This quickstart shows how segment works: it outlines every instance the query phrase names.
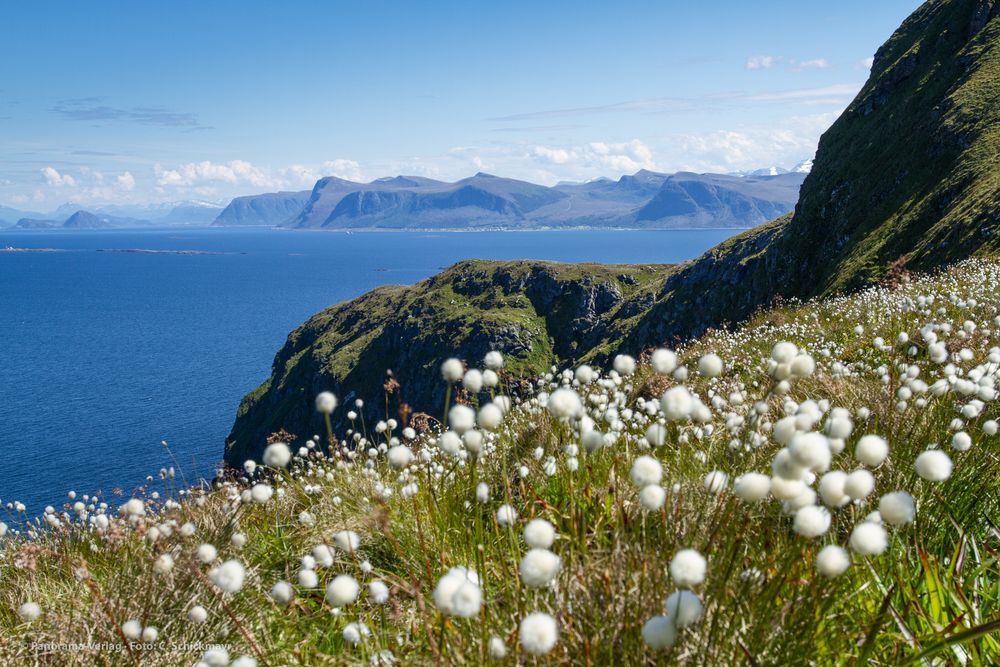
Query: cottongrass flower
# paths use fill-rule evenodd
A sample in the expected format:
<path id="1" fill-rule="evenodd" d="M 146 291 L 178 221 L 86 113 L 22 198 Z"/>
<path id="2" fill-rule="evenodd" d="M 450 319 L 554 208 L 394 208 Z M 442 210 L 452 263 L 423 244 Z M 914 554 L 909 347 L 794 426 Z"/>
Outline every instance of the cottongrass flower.
<path id="1" fill-rule="evenodd" d="M 664 607 L 666 614 L 679 629 L 696 623 L 700 619 L 703 613 L 703 605 L 700 599 L 692 592 L 685 590 L 679 590 L 671 594 L 664 602 Z"/>
<path id="2" fill-rule="evenodd" d="M 153 626 L 148 626 L 144 628 L 141 635 L 144 642 L 155 642 L 159 636 L 159 632 L 157 628 Z"/>
<path id="3" fill-rule="evenodd" d="M 495 660 L 501 660 L 505 658 L 507 654 L 507 648 L 503 639 L 495 635 L 491 637 L 488 646 L 490 657 Z"/>
<path id="4" fill-rule="evenodd" d="M 504 526 L 511 525 L 517 521 L 518 515 L 517 511 L 510 504 L 504 504 L 496 510 L 496 519 L 499 525 Z"/>
<path id="5" fill-rule="evenodd" d="M 187 617 L 190 622 L 196 625 L 204 623 L 208 617 L 208 611 L 202 606 L 196 605 L 188 611 Z"/>
<path id="6" fill-rule="evenodd" d="M 628 355 L 620 354 L 613 359 L 612 366 L 617 373 L 622 376 L 630 376 L 635 372 L 636 366 L 636 362 L 634 358 Z"/>
<path id="7" fill-rule="evenodd" d="M 631 468 L 630 473 L 631 479 L 635 485 L 641 488 L 651 484 L 655 485 L 661 482 L 663 474 L 662 465 L 657 459 L 647 455 L 643 455 L 636 458 Z"/>
<path id="8" fill-rule="evenodd" d="M 343 607 L 355 601 L 359 595 L 360 587 L 356 579 L 349 575 L 338 575 L 326 586 L 326 599 L 334 607 Z"/>
<path id="9" fill-rule="evenodd" d="M 240 561 L 233 559 L 223 563 L 209 572 L 210 579 L 223 591 L 229 593 L 235 593 L 242 589 L 246 572 L 244 566 Z"/>
<path id="10" fill-rule="evenodd" d="M 827 545 L 818 552 L 815 559 L 815 566 L 819 574 L 825 577 L 830 578 L 838 576 L 844 573 L 850 565 L 850 558 L 848 552 L 840 546 L 834 545 Z"/>
<path id="11" fill-rule="evenodd" d="M 741 475 L 734 480 L 734 492 L 742 501 L 750 503 L 759 502 L 767 498 L 770 492 L 771 480 L 769 476 L 759 473 L 752 472 Z"/>
<path id="12" fill-rule="evenodd" d="M 369 598 L 376 604 L 384 604 L 389 601 L 390 592 L 388 587 L 383 581 L 374 581 L 370 583 L 369 582 L 368 593 Z"/>
<path id="13" fill-rule="evenodd" d="M 874 490 L 875 482 L 873 475 L 868 471 L 864 469 L 858 469 L 848 474 L 845 479 L 843 488 L 845 493 L 851 498 L 855 500 L 859 500 L 864 498 L 871 494 Z"/>
<path id="14" fill-rule="evenodd" d="M 915 502 L 912 496 L 908 493 L 904 491 L 896 491 L 883 495 L 880 500 L 878 510 L 881 517 L 885 522 L 895 526 L 900 526 L 913 521 L 916 511 Z"/>
<path id="15" fill-rule="evenodd" d="M 724 367 L 722 359 L 716 354 L 710 353 L 702 356 L 698 362 L 698 369 L 700 374 L 706 377 L 711 378 L 717 377 L 722 374 Z"/>
<path id="16" fill-rule="evenodd" d="M 316 397 L 315 404 L 316 411 L 322 414 L 329 415 L 337 408 L 337 399 L 335 395 L 328 391 L 320 392 Z"/>
<path id="17" fill-rule="evenodd" d="M 460 382 L 464 374 L 464 365 L 458 358 L 450 358 L 441 364 L 441 371 L 442 377 L 446 382 L 455 383 Z"/>
<path id="18" fill-rule="evenodd" d="M 555 528 L 551 523 L 544 519 L 537 518 L 528 522 L 525 527 L 523 533 L 524 541 L 529 547 L 545 549 L 549 548 L 553 544 L 556 534 Z"/>
<path id="19" fill-rule="evenodd" d="M 672 647 L 676 641 L 677 637 L 677 629 L 673 621 L 670 617 L 662 615 L 652 616 L 644 625 L 641 632 L 643 640 L 650 649 L 657 650 L 663 650 Z"/>
<path id="20" fill-rule="evenodd" d="M 706 559 L 697 551 L 693 549 L 685 549 L 676 553 L 670 564 L 670 573 L 676 585 L 687 588 L 695 586 L 703 582 L 707 567 Z"/>
<path id="21" fill-rule="evenodd" d="M 255 484 L 250 491 L 250 495 L 254 503 L 265 504 L 270 500 L 274 492 L 274 488 L 267 484 Z"/>
<path id="22" fill-rule="evenodd" d="M 935 449 L 923 451 L 916 459 L 914 466 L 919 476 L 925 480 L 935 482 L 943 481 L 949 478 L 952 474 L 953 464 L 950 458 L 945 452 Z"/>
<path id="23" fill-rule="evenodd" d="M 478 369 L 469 369 L 464 375 L 462 381 L 463 388 L 472 394 L 477 394 L 483 389 L 483 375 Z"/>
<path id="24" fill-rule="evenodd" d="M 343 530 L 335 533 L 333 537 L 335 545 L 342 551 L 348 553 L 352 553 L 356 552 L 360 545 L 360 537 L 356 532 L 348 530 Z"/>
<path id="25" fill-rule="evenodd" d="M 455 567 L 448 571 L 439 581 L 431 597 L 442 614 L 464 618 L 471 618 L 477 616 L 481 608 L 482 596 L 476 573 L 464 567 Z"/>
<path id="26" fill-rule="evenodd" d="M 477 420 L 480 427 L 488 431 L 492 431 L 498 428 L 502 421 L 503 417 L 503 411 L 496 403 L 490 402 L 481 407 L 479 411 Z"/>
<path id="27" fill-rule="evenodd" d="M 695 400 L 687 388 L 683 386 L 676 386 L 667 390 L 661 397 L 661 408 L 666 418 L 670 421 L 680 421 L 687 420 L 691 415 L 695 407 Z"/>
<path id="28" fill-rule="evenodd" d="M 535 612 L 526 616 L 521 622 L 519 628 L 519 639 L 521 647 L 530 655 L 543 655 L 549 653 L 554 647 L 558 639 L 558 627 L 555 619 L 547 613 Z"/>
<path id="29" fill-rule="evenodd" d="M 836 508 L 842 507 L 851 501 L 851 497 L 845 493 L 845 485 L 847 478 L 847 474 L 839 470 L 834 470 L 826 473 L 821 477 L 817 488 L 820 497 L 822 501 L 827 507 Z"/>
<path id="30" fill-rule="evenodd" d="M 256 659 L 250 656 L 242 655 L 235 659 L 230 665 L 230 667 L 257 667 L 258 663 Z"/>
<path id="31" fill-rule="evenodd" d="M 404 445 L 397 445 L 390 448 L 387 453 L 387 458 L 391 467 L 396 470 L 401 470 L 407 467 L 414 459 L 414 455 L 411 449 Z"/>
<path id="32" fill-rule="evenodd" d="M 484 504 L 490 501 L 490 490 L 488 485 L 484 482 L 478 482 L 476 489 L 476 498 L 479 503 Z"/>
<path id="33" fill-rule="evenodd" d="M 169 554 L 160 554 L 154 562 L 153 569 L 157 574 L 167 574 L 173 569 L 174 565 L 173 557 Z"/>
<path id="34" fill-rule="evenodd" d="M 122 624 L 121 629 L 126 638 L 133 640 L 138 640 L 142 634 L 142 625 L 138 620 L 129 620 Z"/>
<path id="35" fill-rule="evenodd" d="M 484 358 L 484 364 L 488 370 L 499 371 L 504 365 L 504 358 L 501 352 L 497 351 L 489 351 Z"/>
<path id="36" fill-rule="evenodd" d="M 968 451 L 972 445 L 971 437 L 964 431 L 959 431 L 953 435 L 951 442 L 951 447 L 956 450 L 961 452 Z"/>
<path id="37" fill-rule="evenodd" d="M 202 661 L 210 667 L 227 667 L 230 661 L 230 657 L 227 649 L 223 646 L 219 645 L 214 645 L 205 650 L 202 657 Z"/>
<path id="38" fill-rule="evenodd" d="M 288 445 L 282 442 L 275 442 L 266 447 L 263 454 L 263 461 L 265 465 L 274 468 L 283 468 L 287 466 L 291 459 L 292 455 Z"/>
<path id="39" fill-rule="evenodd" d="M 520 562 L 519 570 L 522 581 L 526 586 L 533 588 L 541 588 L 546 586 L 554 580 L 561 568 L 561 560 L 558 555 L 544 548 L 533 548 L 528 551 Z"/>
<path id="40" fill-rule="evenodd" d="M 868 521 L 864 521 L 856 526 L 853 531 L 850 538 L 850 545 L 853 550 L 862 555 L 871 556 L 876 556 L 884 552 L 888 544 L 888 539 L 885 529 L 881 526 L 875 523 Z"/>
<path id="41" fill-rule="evenodd" d="M 287 605 L 294 598 L 294 590 L 290 583 L 283 581 L 278 581 L 271 587 L 269 594 L 270 598 L 278 604 L 283 605 Z"/>
<path id="42" fill-rule="evenodd" d="M 547 406 L 550 413 L 558 419 L 569 419 L 577 417 L 582 413 L 583 409 L 582 403 L 579 396 L 575 391 L 565 388 L 560 388 L 555 391 L 549 396 Z"/>
<path id="43" fill-rule="evenodd" d="M 663 506 L 666 499 L 666 492 L 664 488 L 658 485 L 649 484 L 645 486 L 640 490 L 639 499 L 642 508 L 647 511 L 659 511 Z"/>
<path id="44" fill-rule="evenodd" d="M 346 625 L 342 633 L 343 638 L 348 644 L 357 645 L 363 640 L 370 636 L 370 630 L 365 623 L 352 622 Z"/>
<path id="45" fill-rule="evenodd" d="M 474 428 L 476 421 L 476 413 L 472 408 L 466 405 L 459 404 L 451 408 L 448 415 L 448 423 L 453 430 L 460 435 Z"/>
<path id="46" fill-rule="evenodd" d="M 306 589 L 315 589 L 318 585 L 318 576 L 315 571 L 308 569 L 301 569 L 298 573 L 297 577 L 298 583 L 300 586 Z"/>
<path id="47" fill-rule="evenodd" d="M 205 543 L 207 544 L 201 544 L 196 550 L 196 556 L 199 561 L 204 564 L 212 563 L 217 557 L 218 553 L 216 548 L 213 545 Z"/>
<path id="48" fill-rule="evenodd" d="M 667 349 L 661 348 L 654 351 L 650 359 L 651 366 L 655 372 L 661 375 L 668 375 L 676 369 L 677 365 L 677 355 L 672 351 Z"/>
<path id="49" fill-rule="evenodd" d="M 860 438 L 856 446 L 855 453 L 856 459 L 864 465 L 874 468 L 882 464 L 888 455 L 889 449 L 888 443 L 882 438 L 876 435 L 865 435 Z"/>
<path id="50" fill-rule="evenodd" d="M 794 517 L 793 526 L 795 532 L 804 537 L 809 538 L 815 538 L 827 532 L 831 523 L 831 516 L 829 511 L 824 507 L 813 505 L 808 505 L 797 510 Z"/>
<path id="51" fill-rule="evenodd" d="M 707 492 L 718 494 L 727 487 L 728 477 L 723 471 L 716 470 L 709 473 L 704 477 L 703 484 Z"/>

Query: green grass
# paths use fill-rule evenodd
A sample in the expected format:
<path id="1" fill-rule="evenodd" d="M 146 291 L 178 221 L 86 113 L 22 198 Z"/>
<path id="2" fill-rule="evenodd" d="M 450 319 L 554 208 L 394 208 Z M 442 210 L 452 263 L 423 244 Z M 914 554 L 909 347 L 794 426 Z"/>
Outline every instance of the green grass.
<path id="1" fill-rule="evenodd" d="M 996 438 L 981 433 L 981 424 L 1000 415 L 995 399 L 965 425 L 975 444 L 967 453 L 947 449 L 962 400 L 952 393 L 898 409 L 899 362 L 918 365 L 928 384 L 943 374 L 918 342 L 915 355 L 894 340 L 901 331 L 915 340 L 926 322 L 950 323 L 949 351 L 969 347 L 975 358 L 956 364 L 966 373 L 977 365 L 996 375 L 987 355 L 1000 341 L 1000 264 L 978 260 L 894 290 L 873 289 L 848 297 L 773 309 L 731 332 L 712 331 L 678 352 L 693 371 L 701 354 L 713 350 L 727 361 L 724 375 L 710 381 L 693 373 L 688 385 L 706 401 L 739 390 L 748 401 L 714 408 L 711 433 L 693 424 L 672 425 L 667 443 L 652 452 L 663 465 L 667 499 L 662 511 L 643 512 L 628 474 L 645 426 L 627 419 L 614 443 L 589 456 L 581 452 L 574 472 L 565 446 L 580 443 L 575 425 L 555 420 L 529 396 L 510 413 L 476 465 L 459 465 L 423 437 L 411 445 L 415 452 L 428 451 L 435 469 L 416 461 L 402 481 L 380 455 L 375 464 L 312 456 L 270 480 L 279 491 L 266 505 L 240 503 L 237 481 L 202 492 L 134 527 L 115 519 L 104 536 L 76 522 L 5 539 L 0 554 L 0 664 L 195 664 L 201 651 L 179 645 L 218 642 L 269 665 L 362 665 L 388 650 L 403 664 L 488 664 L 487 642 L 494 635 L 505 639 L 509 655 L 497 664 L 880 665 L 996 664 L 1000 659 L 1000 529 L 1000 465 Z M 835 510 L 830 532 L 812 541 L 796 535 L 777 501 L 747 506 L 729 490 L 708 494 L 701 480 L 714 469 L 733 477 L 752 470 L 767 472 L 777 448 L 764 421 L 748 415 L 754 400 L 768 401 L 772 420 L 783 413 L 765 362 L 779 340 L 791 340 L 817 359 L 817 374 L 792 383 L 792 400 L 830 400 L 831 406 L 871 410 L 867 421 L 858 420 L 844 453 L 834 457 L 834 469 L 854 470 L 853 443 L 864 433 L 879 433 L 891 441 L 890 459 L 875 471 L 877 486 L 869 501 Z M 877 506 L 877 497 L 900 488 L 912 493 L 918 508 L 915 522 L 889 530 L 890 549 L 877 558 L 854 555 L 848 572 L 831 580 L 816 574 L 812 559 L 823 544 L 846 545 L 852 528 Z M 697 548 L 709 561 L 706 581 L 694 589 L 705 605 L 704 616 L 666 652 L 652 652 L 642 641 L 641 628 L 675 588 L 667 567 L 681 548 Z M 534 516 L 550 520 L 560 535 L 551 549 L 563 560 L 555 586 L 540 591 L 523 587 L 518 572 L 524 522 Z M 297 589 L 293 604 L 280 608 L 265 594 L 278 579 L 295 582 L 300 558 L 344 528 L 362 537 L 358 553 L 339 552 L 332 568 L 319 570 L 320 590 Z M 479 618 L 442 618 L 430 595 L 447 568 L 466 564 L 480 575 L 484 602 Z M 86 649 L 42 655 L 32 642 L 115 642 L 130 618 L 158 627 L 162 645 L 109 654 Z M 242 592 L 224 595 L 209 583 L 193 552 L 204 541 L 246 564 L 249 574 Z M 321 586 L 337 574 L 352 574 L 363 584 L 379 578 L 391 587 L 390 603 L 375 606 L 363 591 L 359 602 L 332 616 Z M 519 619 L 537 609 L 558 618 L 560 637 L 551 654 L 538 658 L 523 655 L 516 640 Z M 643 366 L 614 392 L 592 387 L 585 394 L 605 394 L 621 414 L 676 383 Z M 941 484 L 917 478 L 911 463 L 932 442 L 944 446 L 956 464 L 952 477 Z M 346 623 L 366 622 L 372 634 L 361 646 L 346 646 L 342 633 Z M 493 514 L 502 502 L 513 505 L 521 516 L 515 528 L 498 526 Z M 176 490 L 168 475 L 145 490 L 150 507 Z M 43 616 L 29 625 L 14 613 L 29 598 L 41 604 Z M 154 574 L 151 564 L 165 551 L 175 555 L 176 567 L 166 575 Z M 210 611 L 204 626 L 187 622 L 186 611 L 198 603 Z M 475 501 L 475 485 L 488 482 L 492 498 L 484 505 Z M 744 425 L 727 429 L 727 412 L 744 416 Z M 964 339 L 957 333 L 968 319 L 979 327 Z M 315 526 L 305 526 L 296 518 L 304 510 L 316 517 Z M 198 531 L 186 539 L 176 529 L 190 521 Z M 936 295 L 933 306 L 916 307 L 918 295 Z M 410 480 L 420 489 L 408 499 L 399 490 Z M 248 538 L 242 550 L 230 545 L 237 531 Z M 599 429 L 609 430 L 593 403 L 589 403 Z M 763 438 L 762 447 L 745 447 L 755 432 Z M 555 460 L 555 475 L 542 470 L 549 456 Z M 147 537 L 154 524 L 162 534 L 154 544 Z M 875 336 L 889 341 L 885 350 L 872 346 Z M 375 492 L 379 484 L 394 490 L 387 498 Z M 125 499 L 109 498 L 110 514 Z M 887 365 L 888 385 L 876 369 Z"/>

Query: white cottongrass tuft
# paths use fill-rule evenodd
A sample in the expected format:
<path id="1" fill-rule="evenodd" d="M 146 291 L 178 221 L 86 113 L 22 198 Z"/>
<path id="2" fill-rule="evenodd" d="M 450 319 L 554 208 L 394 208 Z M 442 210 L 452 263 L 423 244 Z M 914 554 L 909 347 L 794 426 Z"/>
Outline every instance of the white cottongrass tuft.
<path id="1" fill-rule="evenodd" d="M 674 624 L 673 619 L 668 616 L 658 615 L 651 618 L 643 625 L 642 632 L 642 637 L 647 646 L 654 650 L 661 650 L 671 648 L 676 641 L 677 637 L 677 629 Z"/>
<path id="2" fill-rule="evenodd" d="M 959 431 L 953 435 L 951 442 L 951 447 L 957 451 L 963 452 L 969 450 L 972 445 L 971 437 L 964 431 Z"/>
<path id="3" fill-rule="evenodd" d="M 250 495 L 254 503 L 265 504 L 271 499 L 274 491 L 270 485 L 266 484 L 255 484 L 250 491 Z"/>
<path id="4" fill-rule="evenodd" d="M 501 352 L 497 351 L 489 351 L 484 358 L 484 364 L 489 370 L 496 371 L 500 369 L 504 366 L 504 358 Z"/>
<path id="5" fill-rule="evenodd" d="M 547 406 L 550 413 L 555 417 L 559 419 L 569 419 L 577 417 L 581 415 L 583 411 L 582 403 L 579 396 L 575 391 L 565 388 L 560 388 L 555 391 L 549 396 Z"/>
<path id="6" fill-rule="evenodd" d="M 620 354 L 613 359 L 613 368 L 620 376 L 630 376 L 635 372 L 636 362 L 634 358 L 628 355 Z"/>
<path id="7" fill-rule="evenodd" d="M 335 545 L 342 551 L 349 553 L 356 552 L 360 545 L 360 537 L 356 532 L 348 530 L 344 530 L 336 532 L 333 537 Z"/>
<path id="8" fill-rule="evenodd" d="M 397 470 L 401 470 L 407 467 L 414 459 L 414 455 L 411 449 L 404 445 L 397 445 L 390 448 L 387 453 L 387 457 L 391 467 Z"/>
<path id="9" fill-rule="evenodd" d="M 651 484 L 645 486 L 640 490 L 639 497 L 640 503 L 643 509 L 647 511 L 659 511 L 663 506 L 666 499 L 666 492 L 664 488 L 658 485 Z"/>
<path id="10" fill-rule="evenodd" d="M 641 488 L 653 484 L 658 484 L 661 482 L 663 473 L 662 466 L 659 461 L 652 457 L 647 455 L 643 455 L 636 458 L 631 468 L 630 473 L 631 479 L 635 485 Z"/>
<path id="11" fill-rule="evenodd" d="M 456 358 L 450 358 L 441 364 L 441 373 L 444 380 L 451 383 L 457 383 L 463 378 L 464 372 L 464 367 L 462 362 Z"/>
<path id="12" fill-rule="evenodd" d="M 717 470 L 710 472 L 704 477 L 703 484 L 705 489 L 711 493 L 719 493 L 727 487 L 728 483 L 728 477 L 724 472 Z"/>
<path id="13" fill-rule="evenodd" d="M 290 583 L 283 581 L 277 581 L 272 587 L 269 594 L 272 600 L 281 605 L 287 605 L 294 597 L 294 591 Z"/>
<path id="14" fill-rule="evenodd" d="M 524 529 L 523 533 L 524 541 L 529 547 L 536 548 L 547 549 L 553 544 L 556 533 L 554 526 L 546 520 L 537 518 L 528 522 Z"/>
<path id="15" fill-rule="evenodd" d="M 923 451 L 916 459 L 914 466 L 919 476 L 927 481 L 938 482 L 948 479 L 952 474 L 953 464 L 950 458 L 945 452 L 935 449 Z"/>
<path id="16" fill-rule="evenodd" d="M 558 628 L 555 619 L 547 613 L 535 612 L 526 616 L 521 622 L 519 628 L 519 640 L 524 651 L 532 655 L 543 655 L 551 651 L 558 640 Z"/>
<path id="17" fill-rule="evenodd" d="M 506 503 L 497 509 L 496 514 L 496 519 L 499 525 L 504 526 L 510 525 L 516 522 L 518 517 L 517 511 L 511 506 Z"/>
<path id="18" fill-rule="evenodd" d="M 388 587 L 383 581 L 374 581 L 369 583 L 368 592 L 369 599 L 376 604 L 384 604 L 389 601 L 390 592 Z"/>
<path id="19" fill-rule="evenodd" d="M 872 556 L 876 556 L 884 552 L 887 547 L 888 541 L 887 535 L 885 529 L 881 526 L 875 523 L 868 521 L 864 521 L 856 526 L 853 531 L 850 538 L 850 545 L 853 550 L 862 555 Z"/>
<path id="20" fill-rule="evenodd" d="M 830 526 L 831 522 L 831 516 L 828 510 L 824 507 L 813 505 L 808 505 L 797 510 L 794 517 L 793 526 L 795 532 L 804 537 L 810 538 L 814 538 L 826 533 Z"/>
<path id="21" fill-rule="evenodd" d="M 326 599 L 334 607 L 343 607 L 356 601 L 359 595 L 360 587 L 356 579 L 349 575 L 339 575 L 329 582 L 326 588 Z"/>
<path id="22" fill-rule="evenodd" d="M 210 579 L 223 591 L 229 593 L 235 593 L 242 589 L 246 572 L 244 566 L 240 561 L 233 559 L 223 563 L 209 572 Z"/>
<path id="23" fill-rule="evenodd" d="M 558 574 L 561 568 L 561 560 L 557 555 L 547 549 L 541 548 L 534 548 L 529 550 L 520 562 L 519 570 L 522 581 L 527 587 L 538 588 L 544 587 L 551 583 Z"/>
<path id="24" fill-rule="evenodd" d="M 269 444 L 264 451 L 263 457 L 263 461 L 265 465 L 275 468 L 283 468 L 287 466 L 291 459 L 291 452 L 287 444 L 280 442 Z"/>
<path id="25" fill-rule="evenodd" d="M 503 639 L 497 636 L 492 636 L 489 642 L 489 653 L 491 658 L 498 661 L 504 659 L 507 654 L 507 648 Z"/>
<path id="26" fill-rule="evenodd" d="M 846 550 L 836 545 L 827 545 L 820 550 L 816 556 L 815 561 L 817 572 L 823 576 L 830 578 L 838 576 L 846 571 L 850 565 L 850 557 Z"/>
<path id="27" fill-rule="evenodd" d="M 701 600 L 692 592 L 685 590 L 674 591 L 665 601 L 664 606 L 667 616 L 672 619 L 677 628 L 682 628 L 694 624 L 702 617 L 703 607 Z"/>
<path id="28" fill-rule="evenodd" d="M 859 500 L 865 498 L 873 492 L 875 485 L 875 480 L 873 475 L 868 471 L 864 469 L 858 469 L 848 474 L 845 479 L 843 487 L 844 493 L 854 500 Z"/>
<path id="29" fill-rule="evenodd" d="M 455 567 L 448 571 L 439 581 L 432 595 L 432 599 L 437 607 L 443 614 L 465 618 L 471 618 L 478 615 L 481 607 L 482 595 L 478 582 L 478 577 L 474 572 L 463 567 Z"/>
<path id="30" fill-rule="evenodd" d="M 698 362 L 698 370 L 701 375 L 710 378 L 716 377 L 722 374 L 724 367 L 722 359 L 716 354 L 710 353 L 702 356 Z"/>
<path id="31" fill-rule="evenodd" d="M 891 525 L 900 526 L 913 521 L 916 511 L 915 502 L 912 496 L 908 493 L 904 491 L 896 491 L 883 495 L 880 500 L 878 510 L 882 520 Z"/>
<path id="32" fill-rule="evenodd" d="M 667 390 L 661 397 L 661 408 L 666 418 L 670 421 L 680 421 L 687 420 L 692 413 L 695 407 L 695 400 L 687 388 L 683 386 L 676 386 Z"/>
<path id="33" fill-rule="evenodd" d="M 697 551 L 693 549 L 685 549 L 676 553 L 670 564 L 670 573 L 676 585 L 687 588 L 698 585 L 704 581 L 707 565 L 705 558 Z"/>
<path id="34" fill-rule="evenodd" d="M 752 472 L 746 473 L 736 478 L 734 482 L 734 492 L 739 498 L 745 502 L 759 502 L 765 499 L 770 493 L 771 479 L 766 475 L 759 473 Z"/>
<path id="35" fill-rule="evenodd" d="M 212 563 L 217 557 L 218 553 L 216 549 L 212 544 L 200 544 L 196 551 L 196 555 L 199 561 L 204 564 Z"/>
<path id="36" fill-rule="evenodd" d="M 326 391 L 320 393 L 316 396 L 315 403 L 316 411 L 322 414 L 329 415 L 337 408 L 337 398 L 333 393 Z"/>
<path id="37" fill-rule="evenodd" d="M 655 372 L 661 375 L 668 375 L 676 369 L 677 365 L 677 355 L 672 351 L 667 349 L 661 348 L 654 351 L 651 357 L 650 362 L 652 367 Z"/>
<path id="38" fill-rule="evenodd" d="M 889 447 L 886 440 L 876 435 L 864 435 L 858 441 L 855 451 L 855 456 L 858 461 L 869 467 L 876 467 L 882 464 L 888 455 Z"/>

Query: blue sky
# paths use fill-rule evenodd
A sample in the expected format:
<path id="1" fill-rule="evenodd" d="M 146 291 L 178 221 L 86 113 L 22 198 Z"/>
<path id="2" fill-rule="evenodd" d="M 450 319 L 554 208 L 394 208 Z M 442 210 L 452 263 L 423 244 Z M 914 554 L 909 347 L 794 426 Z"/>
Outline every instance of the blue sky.
<path id="1" fill-rule="evenodd" d="M 720 2 L 504 2 L 492 3 L 338 2 L 4 3 L 0 15 L 0 204 L 31 210 L 48 210 L 68 200 L 84 203 L 229 199 L 233 195 L 281 189 L 307 189 L 318 176 L 331 174 L 366 180 L 399 172 L 452 180 L 483 171 L 545 183 L 619 175 L 639 169 L 729 171 L 773 165 L 788 167 L 811 156 L 820 136 L 868 77 L 867 59 L 919 2 L 915 0 Z"/>

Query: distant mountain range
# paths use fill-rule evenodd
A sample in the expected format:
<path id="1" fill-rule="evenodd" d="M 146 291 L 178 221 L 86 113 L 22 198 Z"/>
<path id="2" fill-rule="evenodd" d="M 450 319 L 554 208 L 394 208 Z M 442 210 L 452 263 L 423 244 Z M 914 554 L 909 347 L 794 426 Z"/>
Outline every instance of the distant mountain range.
<path id="1" fill-rule="evenodd" d="M 616 180 L 600 179 L 583 183 L 562 183 L 552 187 L 481 173 L 452 183 L 416 176 L 397 176 L 360 184 L 331 176 L 318 181 L 311 191 L 274 193 L 235 199 L 212 224 L 221 226 L 250 225 L 300 229 L 350 230 L 355 229 L 480 229 L 647 228 L 751 227 L 792 210 L 805 175 L 804 171 L 750 175 L 696 174 L 688 172 L 666 174 L 643 170 Z"/>
<path id="2" fill-rule="evenodd" d="M 601 178 L 582 183 L 560 183 L 551 187 L 482 173 L 451 183 L 418 176 L 396 176 L 360 183 L 333 177 L 321 178 L 310 191 L 279 192 L 237 197 L 224 207 L 205 202 L 87 207 L 69 202 L 47 215 L 0 207 L 0 227 L 11 226 L 20 229 L 87 229 L 187 225 L 279 227 L 290 229 L 356 230 L 452 230 L 614 228 L 637 229 L 751 227 L 792 211 L 811 161 L 789 170 L 773 167 L 735 174 L 661 173 L 645 170 L 616 179 Z"/>
<path id="3" fill-rule="evenodd" d="M 137 205 L 112 205 L 86 208 L 79 204 L 68 203 L 47 214 L 20 210 L 7 207 L 0 207 L 0 227 L 12 227 L 16 229 L 90 229 L 162 226 L 205 225 L 212 223 L 217 218 L 223 207 L 207 202 L 190 201 L 143 206 Z"/>

